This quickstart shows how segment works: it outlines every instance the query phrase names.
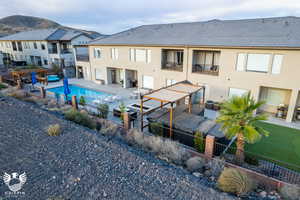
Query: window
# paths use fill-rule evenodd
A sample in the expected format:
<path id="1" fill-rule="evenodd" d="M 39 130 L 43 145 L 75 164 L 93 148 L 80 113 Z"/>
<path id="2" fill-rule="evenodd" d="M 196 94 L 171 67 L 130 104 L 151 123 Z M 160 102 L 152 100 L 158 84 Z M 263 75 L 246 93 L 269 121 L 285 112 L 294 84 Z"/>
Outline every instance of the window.
<path id="1" fill-rule="evenodd" d="M 101 50 L 98 48 L 94 48 L 94 58 L 98 58 L 97 59 L 101 58 Z"/>
<path id="2" fill-rule="evenodd" d="M 45 47 L 45 44 L 41 44 L 41 49 L 43 50 L 47 49 Z"/>
<path id="3" fill-rule="evenodd" d="M 243 53 L 238 53 L 237 59 L 236 70 L 239 71 L 244 71 L 246 59 L 247 54 Z"/>
<path id="4" fill-rule="evenodd" d="M 141 49 L 130 49 L 130 61 L 141 62 L 145 62 L 150 63 L 151 61 L 151 50 Z"/>
<path id="5" fill-rule="evenodd" d="M 235 88 L 229 88 L 229 96 L 228 94 L 229 98 L 230 98 L 234 96 L 239 96 L 239 97 L 244 95 L 247 94 L 248 90 Z"/>
<path id="6" fill-rule="evenodd" d="M 273 59 L 272 68 L 272 74 L 280 74 L 281 68 L 283 57 L 283 55 L 274 55 Z"/>
<path id="7" fill-rule="evenodd" d="M 172 85 L 176 83 L 176 80 L 168 79 L 166 81 L 166 86 L 168 86 Z"/>
<path id="8" fill-rule="evenodd" d="M 101 70 L 99 69 L 95 69 L 95 79 L 98 80 L 103 80 L 104 78 Z"/>
<path id="9" fill-rule="evenodd" d="M 247 66 L 246 67 L 247 71 L 262 72 L 268 72 L 268 68 L 269 64 L 270 56 L 269 54 L 248 54 L 247 62 Z"/>
<path id="10" fill-rule="evenodd" d="M 143 88 L 152 89 L 154 89 L 154 80 L 152 76 L 143 76 Z"/>
<path id="11" fill-rule="evenodd" d="M 267 88 L 262 88 L 261 95 L 261 100 L 265 101 L 267 105 L 270 105 L 277 106 L 281 104 L 284 104 L 285 100 L 285 98 L 287 95 L 287 91 L 279 89 Z"/>
<path id="12" fill-rule="evenodd" d="M 34 45 L 34 49 L 37 49 L 37 43 L 35 42 L 32 44 Z"/>
<path id="13" fill-rule="evenodd" d="M 12 46 L 14 51 L 17 51 L 17 47 L 16 42 L 12 42 Z"/>
<path id="14" fill-rule="evenodd" d="M 176 57 L 178 65 L 182 65 L 183 63 L 183 51 L 177 51 L 176 54 L 177 56 Z"/>
<path id="15" fill-rule="evenodd" d="M 48 60 L 46 59 L 44 59 L 44 65 L 48 65 Z"/>
<path id="16" fill-rule="evenodd" d="M 117 60 L 119 55 L 118 50 L 117 48 L 112 48 L 111 51 L 111 57 L 113 60 Z"/>
<path id="17" fill-rule="evenodd" d="M 19 40 L 17 43 L 18 47 L 18 51 L 23 51 L 22 46 L 22 44 Z"/>
<path id="18" fill-rule="evenodd" d="M 11 48 L 11 46 L 9 42 L 6 42 L 6 46 L 7 48 Z"/>

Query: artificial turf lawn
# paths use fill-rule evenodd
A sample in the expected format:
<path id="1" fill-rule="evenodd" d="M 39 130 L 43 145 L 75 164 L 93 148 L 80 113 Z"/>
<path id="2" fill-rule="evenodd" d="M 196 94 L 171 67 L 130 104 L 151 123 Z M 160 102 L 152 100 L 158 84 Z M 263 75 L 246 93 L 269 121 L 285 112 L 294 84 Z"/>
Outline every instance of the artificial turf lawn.
<path id="1" fill-rule="evenodd" d="M 258 122 L 256 125 L 263 128 L 269 132 L 269 137 L 264 137 L 259 141 L 254 144 L 247 144 L 245 149 L 249 152 L 253 153 L 259 156 L 263 156 L 275 160 L 279 161 L 279 165 L 286 165 L 282 163 L 290 164 L 295 166 L 290 166 L 289 168 L 295 169 L 300 172 L 300 130 L 262 122 Z"/>

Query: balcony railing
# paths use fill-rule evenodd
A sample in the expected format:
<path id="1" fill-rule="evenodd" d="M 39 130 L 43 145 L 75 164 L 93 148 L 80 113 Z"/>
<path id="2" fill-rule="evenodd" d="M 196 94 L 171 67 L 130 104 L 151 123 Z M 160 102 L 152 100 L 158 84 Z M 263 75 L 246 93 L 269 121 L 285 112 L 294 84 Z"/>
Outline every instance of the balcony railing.
<path id="1" fill-rule="evenodd" d="M 204 74 L 218 76 L 219 74 L 219 65 L 208 65 L 194 64 L 192 68 L 192 73 L 195 73 Z"/>
<path id="2" fill-rule="evenodd" d="M 61 53 L 64 54 L 68 54 L 72 53 L 72 50 L 70 49 L 61 49 Z"/>
<path id="3" fill-rule="evenodd" d="M 53 49 L 49 48 L 48 49 L 49 54 L 57 54 L 58 53 L 57 49 Z"/>
<path id="4" fill-rule="evenodd" d="M 167 70 L 177 71 L 181 71 L 182 73 L 183 69 L 183 65 L 178 63 L 172 62 L 166 62 L 162 64 L 162 69 Z"/>
<path id="5" fill-rule="evenodd" d="M 84 61 L 88 62 L 89 60 L 89 55 L 76 55 L 76 60 L 79 61 Z"/>

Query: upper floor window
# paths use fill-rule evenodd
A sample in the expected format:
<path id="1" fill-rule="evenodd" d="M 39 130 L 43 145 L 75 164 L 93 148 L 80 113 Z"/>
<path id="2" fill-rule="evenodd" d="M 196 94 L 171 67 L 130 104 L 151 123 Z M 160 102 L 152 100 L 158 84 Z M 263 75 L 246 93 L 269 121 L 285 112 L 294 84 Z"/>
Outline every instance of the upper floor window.
<path id="1" fill-rule="evenodd" d="M 237 57 L 236 70 L 239 71 L 247 71 L 258 72 L 262 72 L 266 73 L 269 72 L 270 61 L 272 61 L 272 66 L 271 73 L 274 74 L 279 74 L 281 70 L 282 61 L 283 59 L 283 55 L 278 55 L 276 54 L 272 56 L 272 54 L 257 54 L 249 53 L 251 54 L 243 53 L 239 53 Z"/>
<path id="2" fill-rule="evenodd" d="M 34 49 L 37 49 L 37 43 L 35 42 L 32 44 L 34 45 Z"/>
<path id="3" fill-rule="evenodd" d="M 23 51 L 22 47 L 22 43 L 19 41 L 17 42 L 18 50 L 19 51 Z"/>
<path id="4" fill-rule="evenodd" d="M 94 58 L 99 59 L 101 58 L 101 49 L 97 48 L 94 48 Z"/>
<path id="5" fill-rule="evenodd" d="M 113 60 L 117 60 L 119 55 L 118 50 L 117 48 L 111 48 L 111 57 Z"/>
<path id="6" fill-rule="evenodd" d="M 272 65 L 272 74 L 280 74 L 281 68 L 283 57 L 283 55 L 274 55 Z"/>
<path id="7" fill-rule="evenodd" d="M 151 50 L 143 49 L 135 49 L 131 48 L 130 51 L 130 61 L 139 62 L 143 62 L 150 63 L 151 61 Z"/>
<path id="8" fill-rule="evenodd" d="M 46 49 L 45 44 L 41 43 L 41 49 L 44 50 Z"/>
<path id="9" fill-rule="evenodd" d="M 13 50 L 16 51 L 17 51 L 17 47 L 16 42 L 13 41 L 12 44 Z"/>

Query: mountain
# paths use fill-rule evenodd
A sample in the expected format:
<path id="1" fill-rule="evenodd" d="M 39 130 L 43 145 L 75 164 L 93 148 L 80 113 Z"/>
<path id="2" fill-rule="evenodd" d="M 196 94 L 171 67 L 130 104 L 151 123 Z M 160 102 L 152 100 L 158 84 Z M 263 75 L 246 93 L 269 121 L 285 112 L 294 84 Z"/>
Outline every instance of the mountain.
<path id="1" fill-rule="evenodd" d="M 57 28 L 61 27 L 62 28 L 66 28 L 83 31 L 84 32 L 95 38 L 99 37 L 104 35 L 97 32 L 93 31 L 82 30 L 64 26 L 58 23 L 51 20 L 46 19 L 37 17 L 20 15 L 13 15 L 11 16 L 5 17 L 1 19 L 0 20 L 0 37 L 19 32 L 37 29 Z"/>

